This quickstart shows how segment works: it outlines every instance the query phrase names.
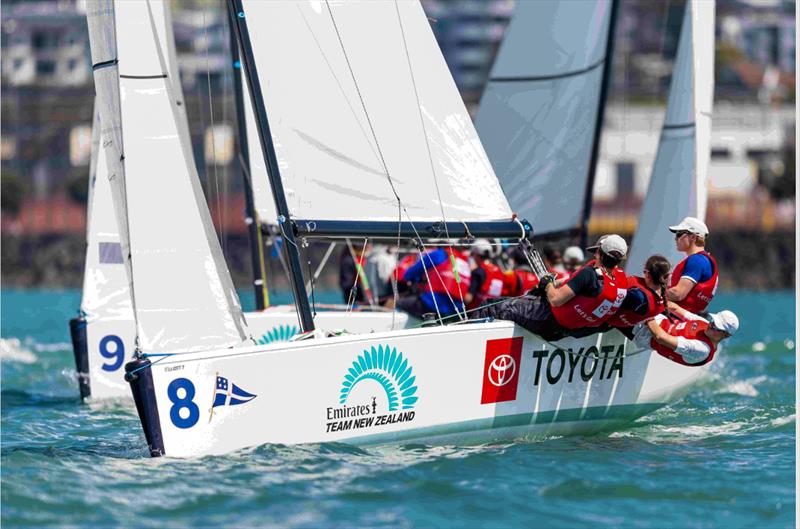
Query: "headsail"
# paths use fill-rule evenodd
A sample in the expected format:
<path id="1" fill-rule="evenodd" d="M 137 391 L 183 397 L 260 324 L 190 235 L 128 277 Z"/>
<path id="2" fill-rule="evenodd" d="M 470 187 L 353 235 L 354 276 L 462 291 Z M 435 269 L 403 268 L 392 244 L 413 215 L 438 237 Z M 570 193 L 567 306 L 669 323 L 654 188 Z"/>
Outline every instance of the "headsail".
<path id="1" fill-rule="evenodd" d="M 131 278 L 139 348 L 146 353 L 186 352 L 237 345 L 246 340 L 246 324 L 216 237 L 191 154 L 182 140 L 172 83 L 154 24 L 154 10 L 163 8 L 159 1 L 133 2 L 102 0 L 90 5 L 87 13 L 96 85 L 104 130 L 104 143 L 109 160 L 109 175 L 119 220 L 127 229 L 120 231 L 123 247 L 130 247 L 130 253 L 124 252 Z"/>
<path id="2" fill-rule="evenodd" d="M 510 218 L 511 212 L 440 52 L 421 6 L 416 2 L 309 2 L 249 0 L 242 2 L 247 19 L 259 28 L 250 34 L 256 67 L 263 76 L 263 92 L 289 209 L 294 217 L 331 220 L 398 221 L 398 198 L 409 215 L 402 220 L 484 221 Z"/>
<path id="3" fill-rule="evenodd" d="M 589 193 L 590 161 L 600 103 L 613 6 L 611 0 L 587 1 L 538 0 L 529 2 L 517 2 L 516 9 L 492 68 L 491 76 L 480 103 L 476 124 L 486 150 L 514 211 L 531 222 L 538 234 L 559 233 L 577 230 L 582 222 L 585 193 Z"/>
<path id="4" fill-rule="evenodd" d="M 96 107 L 93 128 L 92 152 L 87 213 L 87 246 L 81 305 L 81 310 L 88 321 L 98 318 L 107 319 L 132 319 L 131 299 L 125 270 L 122 250 L 111 195 L 105 150 L 100 147 L 100 134 L 101 126 L 98 109 Z"/>
<path id="5" fill-rule="evenodd" d="M 247 93 L 247 88 L 246 72 L 242 71 L 243 98 L 245 114 L 245 124 L 247 136 L 250 177 L 249 181 L 252 188 L 255 209 L 261 222 L 271 225 L 277 224 L 277 215 L 273 196 L 270 187 L 266 164 L 260 147 L 255 115 L 250 97 Z"/>
<path id="6" fill-rule="evenodd" d="M 666 115 L 648 189 L 626 268 L 631 273 L 640 273 L 647 258 L 654 253 L 665 254 L 673 265 L 682 259 L 675 247 L 673 235 L 666 227 L 676 224 L 685 216 L 693 216 L 704 220 L 706 207 L 706 186 L 710 152 L 711 117 L 713 101 L 714 47 L 714 2 L 705 0 L 688 0 L 686 6 L 668 100 Z"/>

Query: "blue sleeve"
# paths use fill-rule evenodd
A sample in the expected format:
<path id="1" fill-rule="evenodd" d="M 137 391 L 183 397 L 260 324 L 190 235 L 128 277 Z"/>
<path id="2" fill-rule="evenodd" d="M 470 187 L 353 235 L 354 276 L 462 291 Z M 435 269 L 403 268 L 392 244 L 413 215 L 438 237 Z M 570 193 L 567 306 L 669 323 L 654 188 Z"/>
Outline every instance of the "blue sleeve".
<path id="1" fill-rule="evenodd" d="M 687 259 L 686 264 L 682 273 L 682 277 L 689 277 L 696 283 L 700 283 L 709 280 L 712 276 L 713 272 L 710 260 L 706 255 L 700 254 L 694 254 Z"/>
<path id="2" fill-rule="evenodd" d="M 429 270 L 448 259 L 447 253 L 444 250 L 438 249 L 427 253 L 406 271 L 402 279 L 405 281 L 414 282 L 420 282 L 425 276 L 424 267 Z"/>
<path id="3" fill-rule="evenodd" d="M 628 288 L 626 296 L 621 304 L 621 308 L 632 311 L 635 313 L 643 316 L 647 313 L 649 306 L 647 297 L 645 293 L 637 287 L 633 287 L 629 289 Z"/>

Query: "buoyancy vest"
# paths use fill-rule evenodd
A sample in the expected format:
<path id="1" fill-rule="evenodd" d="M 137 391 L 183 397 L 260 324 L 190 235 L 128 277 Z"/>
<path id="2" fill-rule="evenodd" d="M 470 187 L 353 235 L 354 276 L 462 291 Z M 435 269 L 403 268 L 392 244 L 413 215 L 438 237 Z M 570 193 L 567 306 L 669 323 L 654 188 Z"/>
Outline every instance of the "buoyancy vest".
<path id="1" fill-rule="evenodd" d="M 556 281 L 567 279 L 570 277 L 570 273 L 564 270 L 564 271 L 557 270 L 553 268 L 549 268 L 548 272 L 554 275 Z"/>
<path id="2" fill-rule="evenodd" d="M 520 269 L 508 270 L 503 272 L 503 289 L 501 295 L 505 297 L 513 297 L 525 294 L 538 284 L 538 279 L 535 274 L 529 271 Z"/>
<path id="3" fill-rule="evenodd" d="M 417 259 L 417 255 L 409 254 L 404 257 L 398 262 L 397 266 L 392 274 L 389 281 L 391 282 L 392 278 L 396 278 L 397 282 L 402 281 L 406 271 L 414 265 Z"/>
<path id="4" fill-rule="evenodd" d="M 716 261 L 711 254 L 705 251 L 702 251 L 698 253 L 707 256 L 711 263 L 712 267 L 712 275 L 708 280 L 695 284 L 686 297 L 681 301 L 675 302 L 681 307 L 693 313 L 699 313 L 705 311 L 715 294 L 718 283 L 718 269 Z M 683 275 L 683 271 L 690 256 L 688 256 L 677 265 L 672 273 L 670 287 L 676 286 Z"/>
<path id="5" fill-rule="evenodd" d="M 575 329 L 587 327 L 598 327 L 607 321 L 617 312 L 627 293 L 627 278 L 621 268 L 615 266 L 612 277 L 601 267 L 596 268 L 594 259 L 571 274 L 570 279 L 587 267 L 597 270 L 602 274 L 602 289 L 599 295 L 592 297 L 577 295 L 566 303 L 558 307 L 552 306 L 551 310 L 557 322 L 563 327 L 569 329 Z"/>
<path id="6" fill-rule="evenodd" d="M 485 271 L 485 278 L 481 286 L 479 291 L 475 296 L 469 308 L 478 306 L 488 299 L 497 298 L 503 294 L 504 282 L 504 273 L 500 267 L 488 261 L 482 261 L 478 266 Z"/>
<path id="7" fill-rule="evenodd" d="M 659 324 L 662 329 L 672 336 L 680 336 L 690 340 L 699 340 L 710 346 L 710 353 L 707 358 L 700 362 L 691 364 L 685 361 L 682 355 L 667 347 L 658 343 L 653 337 L 650 342 L 651 348 L 661 355 L 679 364 L 689 366 L 701 366 L 710 362 L 713 358 L 717 348 L 714 343 L 704 332 L 709 326 L 708 322 L 701 320 L 697 320 L 678 322 L 673 323 L 665 317 Z"/>
<path id="8" fill-rule="evenodd" d="M 612 316 L 608 322 L 612 327 L 631 327 L 640 322 L 650 319 L 663 312 L 665 308 L 664 301 L 653 291 L 648 287 L 644 278 L 637 276 L 628 276 L 628 289 L 636 287 L 644 293 L 647 299 L 648 305 L 648 309 L 645 315 L 641 315 L 631 310 L 621 308 Z"/>
<path id="9" fill-rule="evenodd" d="M 471 270 L 468 261 L 461 252 L 455 251 L 450 248 L 445 248 L 449 258 L 436 265 L 433 269 L 429 269 L 427 273 L 430 282 L 426 283 L 425 290 L 432 293 L 449 294 L 455 302 L 459 302 L 468 293 L 471 277 Z M 449 256 L 453 256 L 460 281 L 457 280 Z"/>

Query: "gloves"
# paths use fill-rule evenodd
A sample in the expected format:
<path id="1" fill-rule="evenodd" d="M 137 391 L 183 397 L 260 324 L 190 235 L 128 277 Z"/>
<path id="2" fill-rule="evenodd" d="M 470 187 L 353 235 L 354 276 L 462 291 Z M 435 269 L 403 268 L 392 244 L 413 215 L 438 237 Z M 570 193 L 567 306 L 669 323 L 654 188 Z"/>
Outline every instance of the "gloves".
<path id="1" fill-rule="evenodd" d="M 538 285 L 532 290 L 532 294 L 542 297 L 546 297 L 546 290 L 547 286 L 555 281 L 555 275 L 549 274 L 542 277 Z"/>

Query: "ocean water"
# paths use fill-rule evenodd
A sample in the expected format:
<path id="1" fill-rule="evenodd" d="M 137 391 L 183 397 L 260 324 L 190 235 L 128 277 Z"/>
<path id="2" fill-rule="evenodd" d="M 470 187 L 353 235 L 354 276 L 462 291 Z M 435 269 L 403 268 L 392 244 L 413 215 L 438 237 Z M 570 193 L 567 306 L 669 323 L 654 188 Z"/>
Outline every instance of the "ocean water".
<path id="1" fill-rule="evenodd" d="M 795 293 L 722 293 L 714 300 L 714 308 L 730 308 L 739 314 L 743 325 L 714 366 L 713 376 L 681 401 L 610 434 L 467 447 L 408 444 L 363 449 L 340 444 L 290 446 L 268 445 L 228 455 L 187 460 L 149 459 L 138 419 L 128 403 L 86 404 L 80 403 L 67 326 L 79 303 L 78 291 L 2 291 L 2 451 L 2 527 L 256 527 L 599 527 L 790 527 L 795 525 Z"/>

